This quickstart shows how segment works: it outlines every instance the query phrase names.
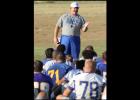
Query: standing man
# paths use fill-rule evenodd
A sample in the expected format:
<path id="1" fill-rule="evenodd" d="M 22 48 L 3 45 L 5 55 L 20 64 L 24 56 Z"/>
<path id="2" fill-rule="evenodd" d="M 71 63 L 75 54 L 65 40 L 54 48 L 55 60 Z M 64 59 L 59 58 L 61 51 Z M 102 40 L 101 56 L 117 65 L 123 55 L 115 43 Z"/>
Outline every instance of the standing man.
<path id="1" fill-rule="evenodd" d="M 69 54 L 72 55 L 73 59 L 73 60 L 77 60 L 79 59 L 80 47 L 80 30 L 83 30 L 81 31 L 86 32 L 88 28 L 87 29 L 89 22 L 85 22 L 85 19 L 81 16 L 78 14 L 79 6 L 80 5 L 76 2 L 72 2 L 70 5 L 70 13 L 66 13 L 61 16 L 58 21 L 55 27 L 54 34 L 54 41 L 55 45 L 58 45 L 59 43 L 58 38 L 58 34 L 61 27 L 62 30 L 60 42 L 60 44 L 64 44 L 66 48 L 65 53 L 65 54 Z"/>

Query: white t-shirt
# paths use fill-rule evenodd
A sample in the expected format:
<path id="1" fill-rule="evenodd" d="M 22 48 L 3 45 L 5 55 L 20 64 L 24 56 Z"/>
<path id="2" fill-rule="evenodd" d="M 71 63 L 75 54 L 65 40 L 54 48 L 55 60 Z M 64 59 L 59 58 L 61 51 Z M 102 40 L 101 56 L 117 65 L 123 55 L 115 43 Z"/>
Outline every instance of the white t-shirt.
<path id="1" fill-rule="evenodd" d="M 74 76 L 70 81 L 68 85 L 68 88 L 75 91 L 76 100 L 77 99 L 96 99 L 94 100 L 98 99 L 97 100 L 99 99 L 101 95 L 101 91 L 103 84 L 102 80 L 103 80 L 102 76 L 98 75 L 94 73 L 81 73 L 81 74 Z"/>

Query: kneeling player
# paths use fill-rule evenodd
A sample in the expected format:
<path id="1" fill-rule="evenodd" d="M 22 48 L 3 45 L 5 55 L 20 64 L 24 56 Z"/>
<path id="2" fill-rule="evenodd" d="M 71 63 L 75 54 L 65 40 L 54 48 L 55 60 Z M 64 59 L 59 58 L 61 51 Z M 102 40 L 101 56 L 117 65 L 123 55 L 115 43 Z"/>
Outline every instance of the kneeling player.
<path id="1" fill-rule="evenodd" d="M 93 59 L 88 59 L 85 61 L 85 65 L 83 69 L 84 71 L 84 72 L 80 74 L 73 77 L 70 81 L 68 86 L 64 91 L 62 95 L 58 95 L 56 99 L 66 99 L 68 96 L 69 98 L 69 96 L 74 89 L 75 91 L 75 95 L 76 95 L 75 99 L 88 99 L 99 100 L 101 97 L 101 92 L 103 83 L 102 80 L 103 78 L 95 73 L 96 65 L 96 63 L 91 60 Z"/>
<path id="2" fill-rule="evenodd" d="M 37 95 L 41 92 L 45 92 L 46 96 L 44 96 L 48 98 L 46 99 L 49 99 L 50 94 L 52 86 L 53 86 L 52 79 L 48 76 L 45 75 L 41 73 L 43 65 L 44 64 L 40 61 L 35 61 L 34 64 L 34 97 L 35 99 Z"/>

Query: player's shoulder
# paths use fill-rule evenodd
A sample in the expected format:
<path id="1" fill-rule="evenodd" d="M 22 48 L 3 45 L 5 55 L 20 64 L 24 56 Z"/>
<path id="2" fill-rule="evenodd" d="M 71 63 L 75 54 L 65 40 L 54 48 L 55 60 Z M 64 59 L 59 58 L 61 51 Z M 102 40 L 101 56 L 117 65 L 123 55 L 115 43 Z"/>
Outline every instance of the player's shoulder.
<path id="1" fill-rule="evenodd" d="M 87 74 L 83 73 L 80 73 L 76 75 L 72 78 L 77 78 L 75 79 L 83 77 Z"/>
<path id="2" fill-rule="evenodd" d="M 102 76 L 95 73 L 94 72 L 94 77 L 96 81 L 102 83 L 103 77 Z"/>

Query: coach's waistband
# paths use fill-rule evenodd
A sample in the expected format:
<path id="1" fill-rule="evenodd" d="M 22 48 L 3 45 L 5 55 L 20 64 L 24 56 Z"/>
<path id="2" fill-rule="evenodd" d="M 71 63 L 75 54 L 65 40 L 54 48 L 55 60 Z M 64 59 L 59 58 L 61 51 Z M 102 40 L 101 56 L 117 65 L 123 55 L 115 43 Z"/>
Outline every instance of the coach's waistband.
<path id="1" fill-rule="evenodd" d="M 63 35 L 63 34 L 60 36 L 72 37 L 79 37 L 81 36 L 73 35 Z"/>

